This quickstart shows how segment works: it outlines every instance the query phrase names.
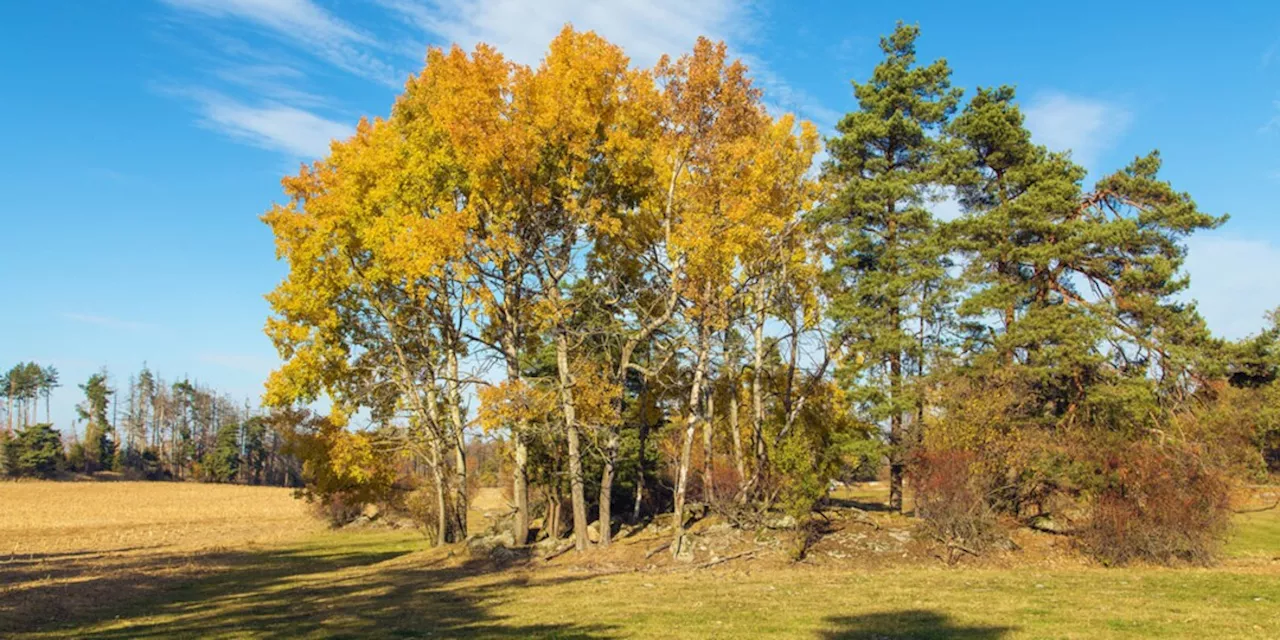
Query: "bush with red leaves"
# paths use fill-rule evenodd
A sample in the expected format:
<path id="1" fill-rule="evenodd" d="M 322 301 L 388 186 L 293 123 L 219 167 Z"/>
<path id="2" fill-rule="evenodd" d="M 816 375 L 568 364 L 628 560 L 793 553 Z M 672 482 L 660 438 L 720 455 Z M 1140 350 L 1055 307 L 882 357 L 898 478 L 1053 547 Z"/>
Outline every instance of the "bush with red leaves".
<path id="1" fill-rule="evenodd" d="M 926 533 L 948 547 L 947 561 L 955 562 L 957 551 L 980 553 L 1000 539 L 1001 535 L 996 517 L 984 494 L 980 480 L 973 472 L 975 457 L 971 452 L 959 450 L 918 451 L 909 467 L 911 485 L 915 492 L 915 513 L 923 522 L 923 528 Z"/>
<path id="2" fill-rule="evenodd" d="M 1077 540 L 1083 550 L 1105 564 L 1117 565 L 1135 561 L 1147 561 L 1165 564 L 1176 563 L 1208 564 L 1214 560 L 1228 529 L 1230 517 L 1230 483 L 1222 473 L 1205 464 L 1193 449 L 1184 447 L 1136 443 L 1104 461 L 1105 483 L 1094 499 L 1089 517 L 1078 533 Z"/>

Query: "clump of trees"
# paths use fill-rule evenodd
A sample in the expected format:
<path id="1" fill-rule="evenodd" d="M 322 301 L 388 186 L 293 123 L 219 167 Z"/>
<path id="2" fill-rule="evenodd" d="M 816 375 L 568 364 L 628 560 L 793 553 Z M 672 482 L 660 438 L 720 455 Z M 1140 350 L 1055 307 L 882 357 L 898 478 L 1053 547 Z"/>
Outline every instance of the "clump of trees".
<path id="1" fill-rule="evenodd" d="M 51 366 L 42 366 L 34 362 L 18 363 L 6 372 L 0 375 L 0 397 L 5 398 L 6 422 L 6 431 L 11 432 L 15 429 L 33 424 L 37 421 L 40 398 L 45 400 L 45 423 L 49 422 L 50 409 L 49 400 L 54 389 L 61 386 L 57 369 Z"/>
<path id="2" fill-rule="evenodd" d="M 352 138 L 332 143 L 330 154 L 282 181 L 289 200 L 264 214 L 289 275 L 268 297 L 274 311 L 265 328 L 285 362 L 268 380 L 266 402 L 281 409 L 329 398 L 331 415 L 305 424 L 295 441 L 315 500 L 361 501 L 390 490 L 405 462 L 425 480 L 437 541 L 459 540 L 468 529 L 468 441 L 479 428 L 504 444 L 510 474 L 512 538 L 570 532 L 578 549 L 610 545 L 614 522 L 670 511 L 678 554 L 693 501 L 724 510 L 740 522 L 775 508 L 806 518 L 836 478 L 853 476 L 882 456 L 888 460 L 891 508 L 902 510 L 905 478 L 920 479 L 925 515 L 939 537 L 962 547 L 989 536 L 988 521 L 1000 516 L 1097 532 L 1121 510 L 1162 532 L 1184 524 L 1219 539 L 1221 517 L 1190 524 L 1147 511 L 1152 503 L 1185 504 L 1152 470 L 1168 459 L 1232 474 L 1274 461 L 1276 431 L 1266 409 L 1274 380 L 1274 331 L 1236 345 L 1210 335 L 1194 306 L 1181 300 L 1186 235 L 1223 224 L 1159 176 L 1161 158 L 1154 151 L 1086 188 L 1084 168 L 1032 142 L 1010 87 L 980 88 L 966 99 L 945 61 L 916 61 L 917 28 L 901 25 L 880 43 L 886 57 L 854 91 L 859 107 L 840 121 L 819 170 L 812 165 L 821 142 L 812 124 L 769 113 L 744 64 L 729 59 L 725 46 L 701 38 L 689 53 L 642 70 L 597 34 L 564 29 L 536 68 L 513 63 L 492 47 L 432 49 L 386 119 L 362 120 Z M 1201 560 L 1203 544 L 1115 533 L 1129 548 L 1099 557 Z M 1185 490 L 1214 514 L 1225 514 L 1228 484 L 1208 477 Z M 955 199 L 964 213 L 954 221 L 935 215 L 942 199 Z M 1258 406 L 1246 424 L 1224 415 Z M 374 425 L 367 430 L 344 429 L 354 415 Z"/>
<path id="3" fill-rule="evenodd" d="M 37 411 L 32 398 L 45 398 L 47 420 L 49 392 L 59 384 L 57 369 L 27 363 L 17 365 L 1 378 L 13 407 L 7 417 L 18 427 L 3 430 L 3 470 L 7 475 L 53 477 L 64 471 L 87 473 L 114 471 L 143 479 L 165 479 L 262 484 L 295 484 L 298 480 L 298 462 L 283 452 L 284 439 L 268 415 L 204 385 L 185 379 L 170 384 L 146 367 L 130 377 L 124 390 L 115 388 L 106 370 L 95 373 L 79 386 L 84 398 L 76 406 L 77 421 L 63 434 L 50 423 L 33 423 Z"/>

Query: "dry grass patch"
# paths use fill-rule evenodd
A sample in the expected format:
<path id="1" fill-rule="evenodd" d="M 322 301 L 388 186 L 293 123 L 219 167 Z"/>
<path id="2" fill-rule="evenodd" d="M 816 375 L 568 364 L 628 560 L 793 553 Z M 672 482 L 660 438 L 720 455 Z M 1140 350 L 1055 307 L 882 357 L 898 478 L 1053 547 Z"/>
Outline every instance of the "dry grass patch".
<path id="1" fill-rule="evenodd" d="M 304 504 L 294 499 L 289 488 L 152 482 L 0 482 L 0 557 L 144 549 L 189 550 L 228 545 L 271 544 L 287 541 L 318 530 L 320 526 L 307 512 Z"/>
<path id="2" fill-rule="evenodd" d="M 219 568 L 229 550 L 243 551 L 280 545 L 304 538 L 322 529 L 287 488 L 144 482 L 0 482 L 0 629 L 52 622 L 111 603 L 135 597 Z"/>

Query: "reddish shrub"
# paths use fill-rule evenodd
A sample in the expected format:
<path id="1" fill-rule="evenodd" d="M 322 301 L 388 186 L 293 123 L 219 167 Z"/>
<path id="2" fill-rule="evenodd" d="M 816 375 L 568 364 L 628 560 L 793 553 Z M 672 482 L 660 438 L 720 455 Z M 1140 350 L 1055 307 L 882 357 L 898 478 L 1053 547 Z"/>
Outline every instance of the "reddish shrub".
<path id="1" fill-rule="evenodd" d="M 979 478 L 972 472 L 975 456 L 969 452 L 958 450 L 918 451 L 909 467 L 911 485 L 915 492 L 915 513 L 922 521 L 924 531 L 948 548 L 948 562 L 954 562 L 957 550 L 980 553 L 1001 537 L 996 517 L 988 504 Z"/>
<path id="2" fill-rule="evenodd" d="M 1184 447 L 1160 447 L 1147 443 L 1137 443 L 1105 462 L 1106 483 L 1094 499 L 1088 519 L 1079 532 L 1078 542 L 1085 551 L 1106 564 L 1122 564 L 1136 560 L 1164 563 L 1183 562 L 1205 564 L 1212 562 L 1228 530 L 1230 515 L 1230 485 L 1222 473 L 1204 465 L 1195 451 Z"/>
<path id="3" fill-rule="evenodd" d="M 315 514 L 326 521 L 333 527 L 340 527 L 351 523 L 363 513 L 366 503 L 350 493 L 344 492 L 336 492 L 322 498 L 318 498 L 311 501 L 311 506 Z"/>

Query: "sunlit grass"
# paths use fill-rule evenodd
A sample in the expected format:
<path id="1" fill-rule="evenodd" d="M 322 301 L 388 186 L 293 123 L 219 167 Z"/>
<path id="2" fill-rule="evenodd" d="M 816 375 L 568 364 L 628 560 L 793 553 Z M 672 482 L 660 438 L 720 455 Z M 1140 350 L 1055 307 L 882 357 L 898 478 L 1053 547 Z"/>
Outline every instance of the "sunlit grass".
<path id="1" fill-rule="evenodd" d="M 538 560 L 501 569 L 456 549 L 428 550 L 421 536 L 409 531 L 327 531 L 300 515 L 292 534 L 269 544 L 231 545 L 224 536 L 242 520 L 224 506 L 205 513 L 196 505 L 220 503 L 214 499 L 187 504 L 191 522 L 206 520 L 217 533 L 217 546 L 202 551 L 181 546 L 128 553 L 74 556 L 66 543 L 42 570 L 68 568 L 68 576 L 50 578 L 24 571 L 21 564 L 0 565 L 0 627 L 13 630 L 4 637 L 166 638 L 171 637 L 576 637 L 731 638 L 765 636 L 807 638 L 1096 638 L 1101 637 L 1280 638 L 1280 565 L 1273 560 L 1280 513 L 1272 511 L 1243 516 L 1225 563 L 1212 569 L 1098 568 L 1044 564 L 1008 569 L 923 566 L 883 569 L 855 569 L 740 561 L 701 571 L 681 564 L 640 571 L 603 561 L 546 566 Z M 7 499 L 35 486 L 40 493 L 80 490 L 78 485 L 5 485 Z M 175 498 L 187 499 L 187 485 L 172 486 Z M 146 518 L 165 510 L 155 505 L 138 511 Z M 37 601 L 77 604 L 73 606 L 34 606 Z M 152 500 L 162 500 L 162 489 L 148 487 Z M 35 621 L 15 616 L 19 610 L 37 614 Z M 110 541 L 102 534 L 76 540 Z M 146 530 L 140 521 L 126 528 Z"/>

